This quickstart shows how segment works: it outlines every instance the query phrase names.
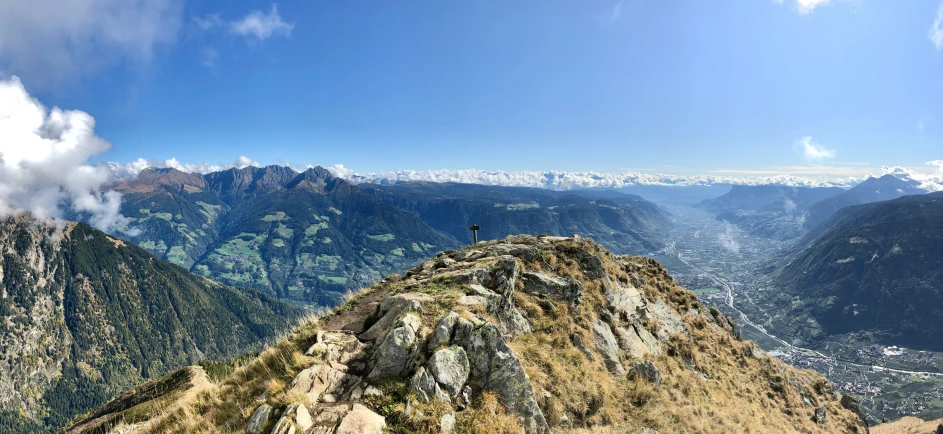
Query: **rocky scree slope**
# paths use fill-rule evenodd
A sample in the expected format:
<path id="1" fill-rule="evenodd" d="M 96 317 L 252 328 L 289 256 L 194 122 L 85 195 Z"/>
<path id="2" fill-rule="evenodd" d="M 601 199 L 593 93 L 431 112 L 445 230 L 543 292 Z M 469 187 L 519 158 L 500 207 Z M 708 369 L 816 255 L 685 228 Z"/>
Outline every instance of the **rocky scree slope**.
<path id="1" fill-rule="evenodd" d="M 160 411 L 147 403 L 122 398 L 75 425 L 69 432 L 235 432 L 275 434 L 415 432 L 500 433 L 599 432 L 680 433 L 795 432 L 812 433 L 867 432 L 851 397 L 838 397 L 828 380 L 813 372 L 792 368 L 758 350 L 754 343 L 737 340 L 732 321 L 679 286 L 656 261 L 642 257 L 616 256 L 587 239 L 550 237 L 514 236 L 440 254 L 401 276 L 392 276 L 365 290 L 327 316 L 308 323 L 263 352 L 234 365 L 207 388 L 194 393 L 191 383 L 167 393 L 191 398 L 163 398 Z"/>
<path id="2" fill-rule="evenodd" d="M 179 267 L 156 258 L 136 246 L 111 237 L 82 223 L 71 223 L 62 227 L 47 225 L 24 215 L 0 220 L 0 412 L 0 433 L 52 432 L 70 422 L 76 415 L 101 405 L 130 387 L 209 357 L 214 358 L 233 357 L 261 344 L 295 322 L 304 312 L 264 294 L 227 287 L 192 274 Z"/>

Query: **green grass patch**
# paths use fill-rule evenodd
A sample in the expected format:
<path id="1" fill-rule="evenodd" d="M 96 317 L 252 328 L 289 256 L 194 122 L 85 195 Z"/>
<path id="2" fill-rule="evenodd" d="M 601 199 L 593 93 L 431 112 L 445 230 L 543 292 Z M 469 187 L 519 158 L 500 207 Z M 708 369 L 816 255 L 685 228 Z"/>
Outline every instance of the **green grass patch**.
<path id="1" fill-rule="evenodd" d="M 284 212 L 280 211 L 273 214 L 267 215 L 262 218 L 261 220 L 267 222 L 283 221 L 289 219 Z"/>
<path id="2" fill-rule="evenodd" d="M 388 234 L 371 235 L 367 235 L 368 238 L 379 241 L 388 242 L 396 238 L 395 237 L 394 235 L 390 233 L 386 233 Z"/>
<path id="3" fill-rule="evenodd" d="M 319 230 L 328 228 L 328 224 L 326 222 L 317 223 L 312 225 L 305 229 L 305 235 L 310 237 L 316 235 Z"/>

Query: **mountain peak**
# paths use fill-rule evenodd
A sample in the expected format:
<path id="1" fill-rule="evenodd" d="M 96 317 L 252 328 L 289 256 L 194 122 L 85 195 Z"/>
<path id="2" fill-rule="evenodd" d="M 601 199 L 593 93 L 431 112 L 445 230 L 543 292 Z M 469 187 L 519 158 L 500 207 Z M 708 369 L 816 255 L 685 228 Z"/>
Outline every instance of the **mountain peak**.
<path id="1" fill-rule="evenodd" d="M 737 340 L 731 319 L 698 301 L 694 294 L 679 287 L 654 259 L 615 255 L 585 238 L 513 236 L 440 254 L 401 276 L 391 277 L 359 293 L 333 313 L 303 326 L 220 382 L 210 385 L 211 401 L 186 396 L 187 384 L 146 401 L 116 401 L 108 406 L 116 410 L 95 412 L 102 428 L 133 414 L 166 431 L 217 431 L 221 429 L 252 432 L 296 426 L 305 432 L 439 432 L 443 425 L 458 432 L 519 432 L 534 434 L 590 428 L 616 432 L 763 432 L 771 426 L 812 433 L 867 431 L 859 417 L 840 402 L 830 383 L 817 373 L 795 369 L 759 351 L 754 343 Z M 159 401 L 193 417 L 179 421 L 154 408 Z"/>

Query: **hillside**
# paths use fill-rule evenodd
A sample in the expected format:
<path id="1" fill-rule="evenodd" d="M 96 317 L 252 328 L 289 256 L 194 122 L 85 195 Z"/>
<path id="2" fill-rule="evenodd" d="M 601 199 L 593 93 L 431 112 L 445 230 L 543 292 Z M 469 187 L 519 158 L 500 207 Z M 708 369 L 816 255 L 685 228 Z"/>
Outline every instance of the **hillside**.
<path id="1" fill-rule="evenodd" d="M 302 325 L 286 338 L 259 354 L 217 370 L 215 377 L 191 367 L 129 393 L 73 424 L 68 433 L 246 432 L 251 433 L 516 433 L 583 432 L 668 433 L 818 433 L 867 432 L 851 397 L 838 397 L 830 383 L 814 372 L 795 369 L 760 352 L 753 343 L 737 340 L 731 319 L 700 303 L 694 294 L 680 287 L 655 260 L 634 256 L 616 256 L 587 239 L 517 236 L 440 254 L 401 276 L 392 276 L 363 291 L 325 317 Z"/>
<path id="2" fill-rule="evenodd" d="M 717 219 L 735 224 L 750 235 L 781 240 L 786 240 L 799 237 L 807 231 L 808 208 L 821 201 L 846 191 L 838 187 L 821 188 L 791 187 L 770 185 L 754 186 L 740 186 L 734 185 L 729 192 L 719 197 L 699 202 L 697 207 L 716 214 Z"/>
<path id="3" fill-rule="evenodd" d="M 318 167 L 299 173 L 282 166 L 228 170 L 204 175 L 184 173 L 173 169 L 146 169 L 135 179 L 113 187 L 124 195 L 121 210 L 140 232 L 128 237 L 152 253 L 209 278 L 231 285 L 261 289 L 288 300 L 333 307 L 346 291 L 367 286 L 386 275 L 403 272 L 432 253 L 470 243 L 469 224 L 481 224 L 480 240 L 495 239 L 516 233 L 590 236 L 620 253 L 645 253 L 663 248 L 663 235 L 671 222 L 658 206 L 637 196 L 614 192 L 585 191 L 578 194 L 537 189 L 442 183 L 400 183 L 392 186 L 354 185 Z"/>
<path id="4" fill-rule="evenodd" d="M 471 235 L 467 227 L 471 223 L 481 225 L 479 240 L 500 239 L 513 234 L 569 236 L 576 234 L 592 238 L 613 251 L 638 254 L 655 251 L 664 247 L 664 233 L 671 225 L 666 212 L 653 203 L 635 195 L 609 191 L 582 190 L 573 192 L 517 187 L 507 187 L 452 183 L 402 182 L 391 185 L 363 185 L 364 189 L 384 202 L 417 213 L 422 220 L 434 228 L 446 232 L 466 244 L 471 242 Z"/>
<path id="5" fill-rule="evenodd" d="M 381 202 L 354 185 L 335 177 L 319 166 L 299 173 L 287 167 L 269 166 L 264 168 L 231 169 L 206 175 L 188 174 L 171 169 L 147 169 L 133 181 L 117 185 L 115 189 L 124 194 L 122 213 L 133 220 L 132 226 L 142 230 L 129 239 L 155 254 L 199 274 L 227 284 L 264 290 L 281 298 L 325 306 L 334 306 L 346 290 L 366 286 L 387 274 L 403 271 L 432 253 L 459 245 L 455 239 L 430 227 L 413 214 Z"/>
<path id="6" fill-rule="evenodd" d="M 822 334 L 865 333 L 870 340 L 887 345 L 901 345 L 909 348 L 938 350 L 943 344 L 943 267 L 943 192 L 903 197 L 895 200 L 844 208 L 799 241 L 801 248 L 790 256 L 775 276 L 774 282 L 782 291 L 771 304 L 785 308 L 784 316 L 796 319 L 803 326 L 794 331 L 813 341 Z"/>
<path id="7" fill-rule="evenodd" d="M 0 433 L 52 432 L 81 413 L 98 406 L 145 379 L 154 378 L 206 358 L 227 359 L 272 338 L 302 315 L 302 310 L 255 291 L 235 289 L 212 282 L 150 255 L 141 248 L 111 237 L 84 224 L 71 223 L 64 227 L 47 226 L 24 216 L 0 220 L 0 242 L 3 257 L 0 272 Z"/>
<path id="8" fill-rule="evenodd" d="M 871 177 L 845 192 L 822 200 L 809 207 L 808 214 L 805 224 L 807 228 L 813 228 L 826 220 L 839 210 L 851 206 L 895 199 L 905 195 L 926 194 L 926 190 L 920 187 L 917 181 L 905 181 L 891 175 L 885 175 L 879 178 Z"/>

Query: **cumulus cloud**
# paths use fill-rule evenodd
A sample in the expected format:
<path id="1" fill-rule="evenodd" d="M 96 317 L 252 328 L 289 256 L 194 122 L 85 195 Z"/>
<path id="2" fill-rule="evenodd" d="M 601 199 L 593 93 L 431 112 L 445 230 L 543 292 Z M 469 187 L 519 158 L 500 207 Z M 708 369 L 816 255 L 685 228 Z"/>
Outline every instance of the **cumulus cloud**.
<path id="1" fill-rule="evenodd" d="M 928 32 L 928 37 L 932 43 L 933 43 L 937 50 L 943 49 L 943 3 L 941 3 L 937 11 L 936 17 L 931 27 Z"/>
<path id="2" fill-rule="evenodd" d="M 816 7 L 830 3 L 830 0 L 797 0 L 797 6 L 800 14 L 807 14 L 813 11 Z"/>
<path id="3" fill-rule="evenodd" d="M 18 77 L 14 76 L 9 80 L 0 81 L 0 215 L 7 216 L 27 211 L 40 219 L 61 218 L 66 208 L 90 215 L 89 221 L 95 226 L 104 230 L 127 228 L 128 220 L 119 213 L 121 194 L 113 191 L 103 192 L 101 187 L 112 180 L 112 172 L 105 167 L 89 165 L 89 159 L 110 149 L 112 145 L 94 134 L 95 120 L 89 114 L 76 110 L 65 110 L 55 107 L 50 110 L 29 95 Z"/>
<path id="4" fill-rule="evenodd" d="M 812 137 L 805 137 L 793 143 L 793 149 L 801 154 L 806 161 L 811 162 L 820 162 L 824 160 L 835 158 L 836 152 L 812 141 Z"/>
<path id="5" fill-rule="evenodd" d="M 883 167 L 882 169 L 884 174 L 890 174 L 901 179 L 914 181 L 918 183 L 921 188 L 931 192 L 943 191 L 943 160 L 933 160 L 925 163 L 925 169 L 909 168 L 897 166 L 891 167 Z"/>
<path id="6" fill-rule="evenodd" d="M 101 68 L 125 61 L 148 63 L 158 47 L 173 42 L 180 26 L 183 0 L 30 0 L 30 1 L 4 1 L 0 18 L 0 66 L 14 74 L 28 77 L 31 84 L 46 86 L 87 74 Z"/>
<path id="7" fill-rule="evenodd" d="M 172 168 L 183 172 L 190 173 L 206 174 L 232 168 L 242 169 L 246 167 L 260 167 L 258 162 L 246 156 L 240 156 L 231 163 L 222 165 L 212 164 L 207 162 L 197 163 L 183 163 L 176 158 L 172 158 L 164 160 L 147 160 L 140 158 L 134 161 L 127 163 L 108 162 L 100 165 L 111 173 L 115 181 L 124 181 L 133 179 L 144 170 L 150 168 Z"/>
<path id="8" fill-rule="evenodd" d="M 282 36 L 289 37 L 294 25 L 283 22 L 278 12 L 277 5 L 273 4 L 269 13 L 267 14 L 261 11 L 252 11 L 242 19 L 230 24 L 230 31 L 236 34 L 248 37 L 253 37 L 260 42 L 273 36 Z"/>

